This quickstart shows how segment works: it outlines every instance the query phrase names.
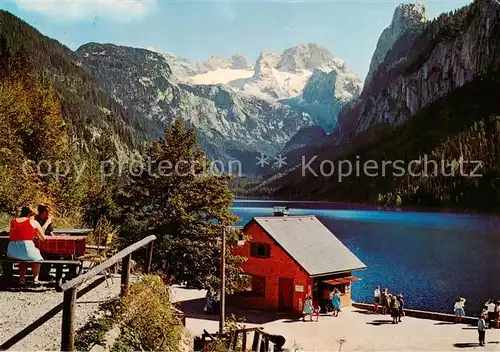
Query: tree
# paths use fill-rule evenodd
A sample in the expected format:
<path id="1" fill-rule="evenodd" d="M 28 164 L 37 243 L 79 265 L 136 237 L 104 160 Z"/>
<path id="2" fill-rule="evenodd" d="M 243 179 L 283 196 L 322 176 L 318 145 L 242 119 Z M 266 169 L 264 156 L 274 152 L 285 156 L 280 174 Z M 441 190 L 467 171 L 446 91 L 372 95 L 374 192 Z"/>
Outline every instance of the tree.
<path id="1" fill-rule="evenodd" d="M 172 126 L 166 129 L 164 139 L 153 143 L 147 152 L 139 159 L 132 162 L 128 171 L 129 182 L 118 203 L 122 205 L 122 225 L 121 237 L 130 242 L 153 233 L 158 237 L 154 259 L 156 267 L 162 269 L 175 283 L 186 282 L 190 286 L 198 288 L 219 288 L 219 277 L 220 239 L 224 227 L 233 224 L 238 218 L 228 210 L 233 201 L 233 196 L 228 187 L 229 176 L 209 174 L 208 161 L 204 153 L 197 145 L 197 138 L 193 129 L 184 129 L 181 121 L 177 120 Z M 231 231 L 227 236 L 226 260 L 227 268 L 228 292 L 239 283 L 239 270 L 233 265 L 243 259 L 232 256 L 231 249 L 237 244 L 237 234 Z"/>

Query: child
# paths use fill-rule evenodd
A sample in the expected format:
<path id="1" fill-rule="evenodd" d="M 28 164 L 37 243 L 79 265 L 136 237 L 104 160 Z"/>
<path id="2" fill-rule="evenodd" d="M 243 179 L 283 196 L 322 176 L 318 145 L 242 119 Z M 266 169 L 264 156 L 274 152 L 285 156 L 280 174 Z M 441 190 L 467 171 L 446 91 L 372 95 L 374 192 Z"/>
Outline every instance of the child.
<path id="1" fill-rule="evenodd" d="M 305 321 L 305 318 L 307 314 L 310 318 L 310 321 L 312 321 L 312 315 L 314 312 L 312 297 L 309 295 L 306 296 L 306 301 L 303 310 L 303 321 Z"/>

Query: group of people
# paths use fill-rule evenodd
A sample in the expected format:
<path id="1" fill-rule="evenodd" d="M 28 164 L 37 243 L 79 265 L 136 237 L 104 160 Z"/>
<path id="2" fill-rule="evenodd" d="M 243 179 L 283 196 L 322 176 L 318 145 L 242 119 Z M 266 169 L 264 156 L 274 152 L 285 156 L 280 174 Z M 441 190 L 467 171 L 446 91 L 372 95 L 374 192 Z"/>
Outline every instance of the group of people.
<path id="1" fill-rule="evenodd" d="M 7 258 L 15 260 L 19 260 L 19 285 L 26 285 L 26 274 L 28 266 L 26 262 L 40 262 L 44 259 L 39 250 L 34 243 L 34 239 L 38 238 L 43 241 L 47 235 L 52 235 L 53 229 L 52 224 L 53 218 L 51 214 L 51 210 L 48 205 L 42 204 L 38 206 L 37 212 L 26 206 L 21 208 L 20 215 L 11 222 L 9 234 L 9 243 L 7 249 Z M 34 285 L 38 284 L 39 276 L 42 275 L 44 280 L 50 277 L 50 272 L 51 266 L 46 264 L 31 263 Z"/>
<path id="2" fill-rule="evenodd" d="M 327 314 L 332 310 L 332 316 L 337 317 L 341 311 L 341 306 L 340 291 L 336 288 L 328 291 L 328 298 L 324 304 L 324 308 Z M 303 310 L 303 319 L 304 321 L 306 316 L 309 316 L 312 321 L 313 314 L 318 319 L 321 308 L 318 304 L 315 305 L 311 294 L 306 295 L 306 299 Z"/>
<path id="3" fill-rule="evenodd" d="M 397 324 L 402 321 L 401 319 L 404 315 L 404 298 L 402 294 L 394 294 L 390 293 L 386 287 L 382 291 L 379 285 L 374 289 L 374 312 L 379 314 L 379 310 L 382 314 L 386 314 L 390 313 L 392 320 L 392 324 Z"/>
<path id="4" fill-rule="evenodd" d="M 500 328 L 500 301 L 493 298 L 490 298 L 484 305 L 480 312 L 478 322 L 479 343 L 480 347 L 485 345 L 485 335 L 487 329 L 496 329 Z M 461 323 L 462 319 L 465 315 L 465 307 L 466 299 L 462 297 L 458 297 L 455 302 L 454 307 L 455 323 Z"/>

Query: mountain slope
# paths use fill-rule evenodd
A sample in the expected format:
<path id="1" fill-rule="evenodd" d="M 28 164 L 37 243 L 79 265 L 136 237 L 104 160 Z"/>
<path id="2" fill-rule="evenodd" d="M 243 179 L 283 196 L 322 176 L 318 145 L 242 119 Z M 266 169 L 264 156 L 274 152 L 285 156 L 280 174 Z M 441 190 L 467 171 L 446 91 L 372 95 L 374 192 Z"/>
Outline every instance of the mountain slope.
<path id="1" fill-rule="evenodd" d="M 252 97 L 244 97 L 237 94 L 227 85 L 200 85 L 178 84 L 164 55 L 147 50 L 113 45 L 91 43 L 80 47 L 77 51 L 83 66 L 90 67 L 92 71 L 100 80 L 100 84 L 125 106 L 127 110 L 135 119 L 143 122 L 143 127 L 151 136 L 158 136 L 162 133 L 164 126 L 179 118 L 196 129 L 203 148 L 207 150 L 211 158 L 224 162 L 237 158 L 242 163 L 244 172 L 251 173 L 255 171 L 255 156 L 261 152 L 274 155 L 301 127 L 312 124 L 309 117 L 284 106 Z"/>
<path id="2" fill-rule="evenodd" d="M 146 134 L 117 102 L 99 87 L 99 82 L 83 67 L 78 64 L 77 56 L 68 48 L 56 41 L 46 37 L 28 24 L 6 11 L 0 11 L 0 33 L 13 53 L 23 52 L 29 59 L 32 66 L 39 70 L 48 72 L 59 94 L 63 116 L 67 124 L 68 132 L 79 141 L 82 147 L 89 148 L 96 143 L 113 143 L 116 148 L 124 150 L 142 147 Z"/>

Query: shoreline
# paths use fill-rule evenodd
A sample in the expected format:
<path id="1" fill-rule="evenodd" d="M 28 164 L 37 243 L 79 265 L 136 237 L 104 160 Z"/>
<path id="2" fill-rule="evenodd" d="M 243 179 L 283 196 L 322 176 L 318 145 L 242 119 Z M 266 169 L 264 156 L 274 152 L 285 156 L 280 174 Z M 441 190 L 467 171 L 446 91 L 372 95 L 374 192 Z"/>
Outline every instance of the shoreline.
<path id="1" fill-rule="evenodd" d="M 399 208 L 395 207 L 386 207 L 371 203 L 364 203 L 318 200 L 294 200 L 274 198 L 244 197 L 236 197 L 235 195 L 233 205 L 234 206 L 236 202 L 277 203 L 273 205 L 279 206 L 283 204 L 318 204 L 342 206 L 341 209 L 362 210 L 397 212 L 408 212 L 441 214 L 460 215 L 471 215 L 499 217 L 500 215 L 498 212 L 488 211 L 482 211 L 471 209 L 462 210 L 454 208 L 427 207 L 409 206 L 404 206 Z M 331 207 L 326 207 L 323 209 L 338 209 Z"/>
<path id="2" fill-rule="evenodd" d="M 428 311 L 412 309 L 408 309 L 404 308 L 405 316 L 407 316 L 422 319 L 426 319 L 439 321 L 450 322 L 454 322 L 455 318 L 454 314 L 436 312 L 432 311 Z M 374 312 L 374 304 L 354 302 L 353 300 L 352 306 L 356 308 Z M 478 317 L 469 316 L 465 315 L 467 316 L 462 317 L 462 323 L 465 323 L 473 325 L 477 324 Z"/>

